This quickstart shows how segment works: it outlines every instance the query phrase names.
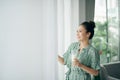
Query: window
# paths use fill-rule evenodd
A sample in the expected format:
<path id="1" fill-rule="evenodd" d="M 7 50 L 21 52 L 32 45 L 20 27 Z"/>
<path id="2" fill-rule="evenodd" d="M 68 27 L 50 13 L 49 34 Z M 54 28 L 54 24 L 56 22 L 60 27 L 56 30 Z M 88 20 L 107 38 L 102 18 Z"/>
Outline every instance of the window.
<path id="1" fill-rule="evenodd" d="M 96 23 L 95 36 L 93 39 L 94 46 L 97 47 L 97 48 L 101 54 L 101 63 L 114 62 L 118 61 L 119 59 L 119 24 L 118 11 L 119 13 L 118 8 L 118 0 L 96 0 L 95 5 L 95 19 L 94 19 Z M 103 2 L 101 3 L 99 5 L 99 2 Z"/>

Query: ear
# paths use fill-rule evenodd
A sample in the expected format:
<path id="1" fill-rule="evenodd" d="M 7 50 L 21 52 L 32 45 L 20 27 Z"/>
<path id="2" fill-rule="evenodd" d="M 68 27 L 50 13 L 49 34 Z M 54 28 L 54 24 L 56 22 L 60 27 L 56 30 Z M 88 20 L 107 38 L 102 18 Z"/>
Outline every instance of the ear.
<path id="1" fill-rule="evenodd" d="M 89 31 L 87 34 L 88 39 L 90 37 L 91 33 Z"/>

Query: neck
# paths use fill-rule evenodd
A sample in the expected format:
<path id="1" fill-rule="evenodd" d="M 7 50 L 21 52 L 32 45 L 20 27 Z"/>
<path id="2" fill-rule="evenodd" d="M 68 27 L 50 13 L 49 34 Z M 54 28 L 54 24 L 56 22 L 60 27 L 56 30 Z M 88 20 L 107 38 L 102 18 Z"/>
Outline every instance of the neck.
<path id="1" fill-rule="evenodd" d="M 84 48 L 88 46 L 89 44 L 89 40 L 83 40 L 85 41 L 80 41 L 80 48 Z"/>

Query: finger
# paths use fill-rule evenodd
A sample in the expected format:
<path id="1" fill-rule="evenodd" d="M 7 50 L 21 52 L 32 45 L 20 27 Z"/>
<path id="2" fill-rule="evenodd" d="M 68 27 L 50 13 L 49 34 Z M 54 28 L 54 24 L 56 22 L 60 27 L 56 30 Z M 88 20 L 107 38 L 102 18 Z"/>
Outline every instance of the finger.
<path id="1" fill-rule="evenodd" d="M 58 55 L 58 58 L 60 58 L 62 57 Z"/>

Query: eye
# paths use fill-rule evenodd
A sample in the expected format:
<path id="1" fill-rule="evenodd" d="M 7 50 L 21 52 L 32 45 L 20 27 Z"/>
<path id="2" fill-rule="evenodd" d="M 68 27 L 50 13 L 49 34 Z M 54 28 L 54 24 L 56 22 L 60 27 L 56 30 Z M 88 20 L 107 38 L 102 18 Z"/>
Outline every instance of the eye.
<path id="1" fill-rule="evenodd" d="M 83 32 L 81 30 L 77 30 L 76 32 Z"/>
<path id="2" fill-rule="evenodd" d="M 82 32 L 80 29 L 79 32 Z"/>
<path id="3" fill-rule="evenodd" d="M 83 32 L 80 30 L 75 31 L 78 33 L 79 32 Z"/>

